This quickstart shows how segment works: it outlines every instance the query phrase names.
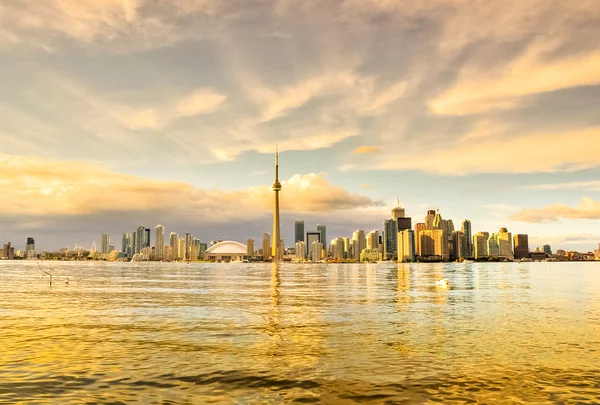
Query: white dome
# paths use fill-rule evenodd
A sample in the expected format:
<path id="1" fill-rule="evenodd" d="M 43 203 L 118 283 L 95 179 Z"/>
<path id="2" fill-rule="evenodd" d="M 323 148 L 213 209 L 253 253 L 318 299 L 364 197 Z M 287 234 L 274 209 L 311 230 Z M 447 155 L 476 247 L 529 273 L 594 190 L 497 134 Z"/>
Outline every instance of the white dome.
<path id="1" fill-rule="evenodd" d="M 247 252 L 247 248 L 244 244 L 234 241 L 222 241 L 210 247 L 206 252 L 207 254 L 226 255 L 228 254 L 233 255 L 245 255 Z"/>

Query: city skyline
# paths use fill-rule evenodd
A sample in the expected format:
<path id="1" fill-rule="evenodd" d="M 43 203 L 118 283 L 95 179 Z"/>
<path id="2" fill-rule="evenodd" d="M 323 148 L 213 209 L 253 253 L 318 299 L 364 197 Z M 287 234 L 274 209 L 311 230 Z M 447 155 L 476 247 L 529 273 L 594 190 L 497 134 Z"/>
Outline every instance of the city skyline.
<path id="1" fill-rule="evenodd" d="M 3 145 L 0 167 L 4 187 L 0 220 L 0 239 L 20 246 L 32 235 L 39 245 L 54 249 L 79 243 L 88 246 L 104 232 L 113 238 L 141 224 L 151 229 L 159 222 L 183 235 L 188 231 L 204 239 L 259 240 L 273 226 L 272 154 L 277 144 L 285 165 L 280 174 L 282 236 L 288 247 L 294 243 L 293 221 L 305 220 L 307 230 L 326 223 L 328 236 L 347 235 L 357 229 L 381 229 L 379 222 L 399 200 L 408 217 L 421 218 L 422 212 L 439 207 L 447 218 L 472 220 L 474 233 L 506 227 L 515 234 L 529 234 L 532 246 L 547 244 L 570 250 L 591 251 L 600 239 L 600 124 L 596 110 L 600 96 L 600 44 L 600 9 L 592 2 L 487 1 L 485 7 L 474 7 L 468 2 L 426 1 L 413 4 L 376 0 L 333 1 L 317 6 L 311 1 L 281 2 L 175 1 L 160 5 L 148 0 L 70 1 L 47 0 L 42 6 L 29 2 L 10 2 L 2 5 L 0 47 L 4 62 L 0 67 L 0 139 Z"/>

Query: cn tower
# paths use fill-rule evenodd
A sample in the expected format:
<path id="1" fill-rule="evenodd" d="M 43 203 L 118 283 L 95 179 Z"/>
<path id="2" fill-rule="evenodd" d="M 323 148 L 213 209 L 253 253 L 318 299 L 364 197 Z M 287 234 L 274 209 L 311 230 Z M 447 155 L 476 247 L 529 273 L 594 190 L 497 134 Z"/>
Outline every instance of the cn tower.
<path id="1" fill-rule="evenodd" d="M 275 181 L 272 186 L 272 188 L 275 193 L 274 219 L 273 224 L 272 254 L 272 259 L 274 262 L 280 260 L 281 256 L 279 250 L 280 247 L 279 244 L 281 238 L 280 231 L 280 224 L 279 201 L 279 193 L 282 187 L 279 181 L 278 172 L 279 168 L 278 159 L 278 147 L 276 151 Z"/>

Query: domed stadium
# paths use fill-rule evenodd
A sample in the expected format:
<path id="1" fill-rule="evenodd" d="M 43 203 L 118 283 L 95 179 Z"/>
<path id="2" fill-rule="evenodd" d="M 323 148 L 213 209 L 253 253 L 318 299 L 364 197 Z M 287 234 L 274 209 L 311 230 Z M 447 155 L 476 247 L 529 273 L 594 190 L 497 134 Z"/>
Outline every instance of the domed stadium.
<path id="1" fill-rule="evenodd" d="M 234 241 L 223 241 L 218 243 L 217 243 L 206 250 L 204 258 L 205 260 L 226 261 L 242 261 L 247 255 L 247 246 L 241 243 Z"/>

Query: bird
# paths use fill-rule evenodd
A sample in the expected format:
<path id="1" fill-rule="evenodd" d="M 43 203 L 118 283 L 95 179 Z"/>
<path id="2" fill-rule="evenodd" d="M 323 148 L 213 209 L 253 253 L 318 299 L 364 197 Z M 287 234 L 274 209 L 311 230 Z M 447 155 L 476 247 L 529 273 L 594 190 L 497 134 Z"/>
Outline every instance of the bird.
<path id="1" fill-rule="evenodd" d="M 69 278 L 66 278 L 66 280 L 65 284 L 69 284 Z"/>
<path id="2" fill-rule="evenodd" d="M 449 287 L 450 284 L 448 279 L 444 278 L 442 278 L 436 281 L 436 286 L 439 287 L 445 288 Z"/>

